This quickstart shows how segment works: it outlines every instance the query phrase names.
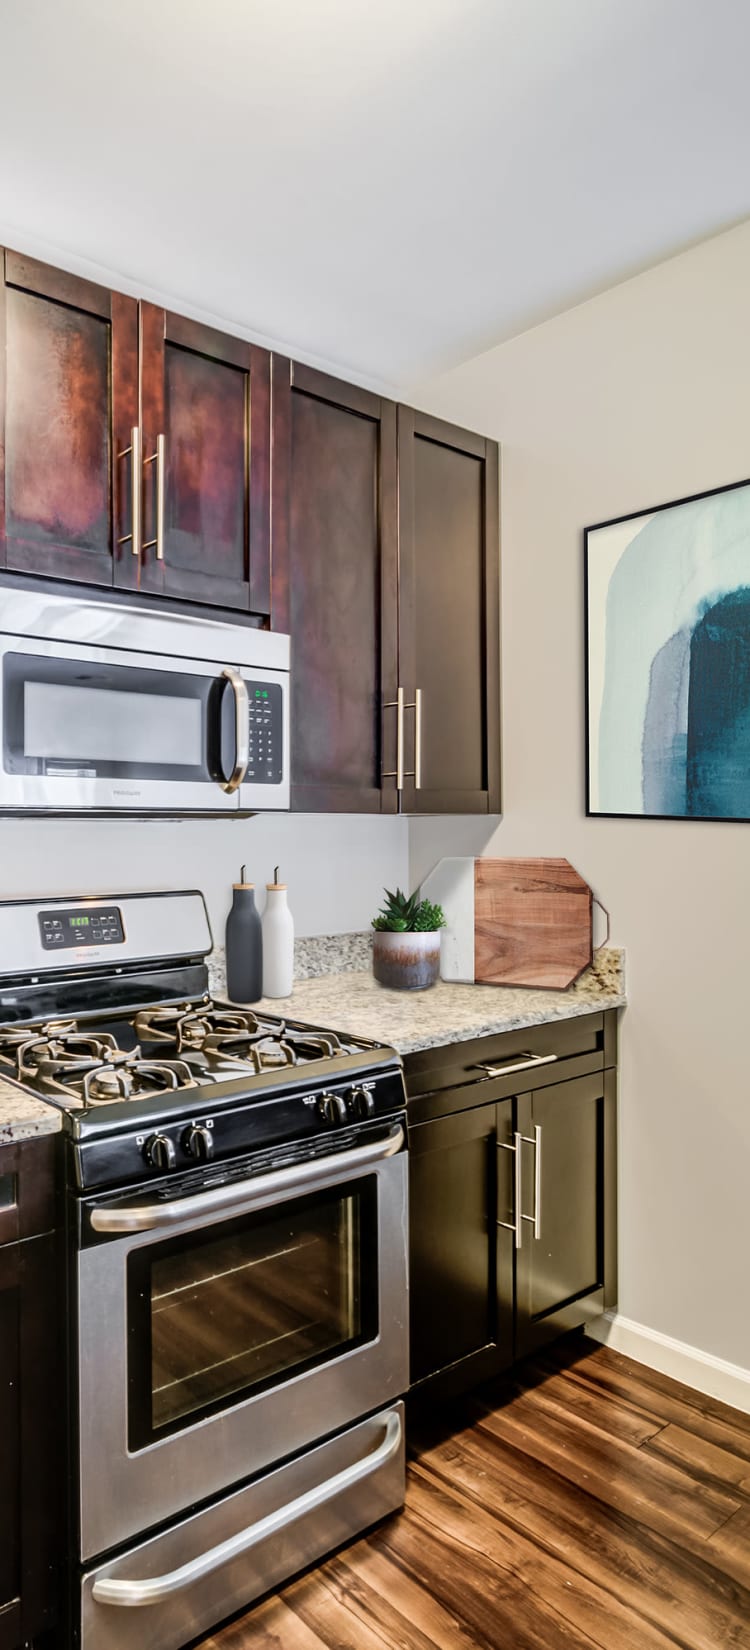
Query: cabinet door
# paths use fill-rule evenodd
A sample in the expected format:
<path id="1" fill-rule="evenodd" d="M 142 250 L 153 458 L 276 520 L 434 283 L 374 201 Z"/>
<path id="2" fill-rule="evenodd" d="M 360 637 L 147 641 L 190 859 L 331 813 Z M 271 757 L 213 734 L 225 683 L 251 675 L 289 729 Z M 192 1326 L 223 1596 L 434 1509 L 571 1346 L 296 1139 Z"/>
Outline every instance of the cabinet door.
<path id="1" fill-rule="evenodd" d="M 0 1248 L 0 1650 L 4 1650 L 20 1641 L 20 1583 L 21 1561 L 20 1536 L 20 1356 L 19 1333 L 20 1311 L 20 1243 Z"/>
<path id="2" fill-rule="evenodd" d="M 512 1101 L 497 1107 L 490 1103 L 410 1128 L 410 1261 L 411 1377 L 413 1383 L 448 1371 L 453 1391 L 473 1384 L 511 1363 L 512 1354 L 512 1237 L 497 1225 L 498 1140 L 510 1131 Z"/>
<path id="3" fill-rule="evenodd" d="M 606 1115 L 605 1074 L 601 1073 L 557 1084 L 517 1097 L 517 1120 L 521 1157 L 521 1206 L 515 1213 L 521 1224 L 521 1245 L 516 1254 L 516 1355 L 520 1357 L 604 1310 L 605 1244 L 606 1142 L 613 1125 Z"/>
<path id="4" fill-rule="evenodd" d="M 268 615 L 270 603 L 270 356 L 264 349 L 143 302 L 140 307 L 143 456 L 143 539 L 141 589 L 169 597 L 222 606 L 234 611 Z"/>
<path id="5" fill-rule="evenodd" d="M 402 805 L 408 813 L 482 813 L 500 811 L 498 446 L 493 442 L 402 406 L 398 410 L 399 487 L 399 602 L 400 680 L 406 695 L 407 769 Z"/>
<path id="6" fill-rule="evenodd" d="M 127 455 L 131 429 L 138 421 L 138 353 L 137 302 L 5 249 L 0 286 L 0 564 L 11 570 L 103 585 L 136 585 L 139 567 L 131 543 L 131 471 Z"/>
<path id="7" fill-rule="evenodd" d="M 304 366 L 274 358 L 273 628 L 289 627 L 292 639 L 292 807 L 303 811 L 396 812 L 398 802 L 395 777 L 397 656 L 396 411 L 392 402 Z"/>

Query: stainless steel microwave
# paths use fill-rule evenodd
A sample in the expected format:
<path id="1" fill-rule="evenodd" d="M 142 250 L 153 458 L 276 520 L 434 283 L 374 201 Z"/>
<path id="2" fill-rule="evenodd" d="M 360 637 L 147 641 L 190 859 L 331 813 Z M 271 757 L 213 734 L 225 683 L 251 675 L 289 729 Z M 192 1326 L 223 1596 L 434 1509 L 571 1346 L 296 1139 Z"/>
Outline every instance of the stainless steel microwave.
<path id="1" fill-rule="evenodd" d="M 2 733 L 0 809 L 3 813 L 221 815 L 289 808 L 289 637 L 249 627 L 40 590 L 0 589 L 0 726 Z"/>

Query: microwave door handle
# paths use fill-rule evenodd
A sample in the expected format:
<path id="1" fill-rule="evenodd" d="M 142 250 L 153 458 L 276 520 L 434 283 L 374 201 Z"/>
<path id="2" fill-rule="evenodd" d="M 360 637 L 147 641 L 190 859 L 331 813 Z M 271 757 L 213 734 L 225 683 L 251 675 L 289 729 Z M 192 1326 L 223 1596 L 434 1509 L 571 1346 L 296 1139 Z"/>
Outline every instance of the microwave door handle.
<path id="1" fill-rule="evenodd" d="M 340 1179 L 347 1173 L 391 1157 L 401 1149 L 405 1139 L 402 1124 L 396 1124 L 385 1138 L 365 1145 L 326 1155 L 315 1161 L 307 1161 L 175 1200 L 151 1204 L 127 1204 L 94 1207 L 89 1218 L 94 1231 L 106 1234 L 132 1233 L 169 1228 L 189 1220 L 217 1212 L 238 1213 L 288 1193 L 303 1193 L 329 1178 L 333 1172 Z"/>
<path id="2" fill-rule="evenodd" d="M 128 1607 L 158 1604 L 239 1557 L 263 1541 L 278 1534 L 303 1517 L 321 1508 L 384 1466 L 397 1454 L 402 1442 L 402 1427 L 399 1410 L 393 1410 L 383 1417 L 385 1428 L 381 1442 L 362 1459 L 352 1463 L 336 1474 L 217 1545 L 205 1551 L 176 1569 L 148 1579 L 134 1579 L 99 1577 L 93 1582 L 92 1595 L 96 1603 Z"/>
<path id="3" fill-rule="evenodd" d="M 229 779 L 221 782 L 222 789 L 227 793 L 233 793 L 240 787 L 246 775 L 249 762 L 249 699 L 245 683 L 241 675 L 234 667 L 228 666 L 223 670 L 222 675 L 229 683 L 232 691 L 235 709 L 235 759 L 233 771 Z"/>

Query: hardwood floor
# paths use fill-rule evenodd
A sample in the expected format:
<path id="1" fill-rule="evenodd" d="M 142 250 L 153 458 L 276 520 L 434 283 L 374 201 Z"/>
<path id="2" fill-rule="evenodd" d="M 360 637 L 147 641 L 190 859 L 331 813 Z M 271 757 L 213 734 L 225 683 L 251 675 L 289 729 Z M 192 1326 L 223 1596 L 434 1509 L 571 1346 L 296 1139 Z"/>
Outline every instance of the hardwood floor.
<path id="1" fill-rule="evenodd" d="M 676 1650 L 750 1650 L 750 1419 L 590 1341 L 574 1336 L 524 1365 L 513 1377 L 435 1412 L 416 1411 L 409 1420 L 410 1457 L 406 1509 L 201 1643 L 200 1650 Z"/>

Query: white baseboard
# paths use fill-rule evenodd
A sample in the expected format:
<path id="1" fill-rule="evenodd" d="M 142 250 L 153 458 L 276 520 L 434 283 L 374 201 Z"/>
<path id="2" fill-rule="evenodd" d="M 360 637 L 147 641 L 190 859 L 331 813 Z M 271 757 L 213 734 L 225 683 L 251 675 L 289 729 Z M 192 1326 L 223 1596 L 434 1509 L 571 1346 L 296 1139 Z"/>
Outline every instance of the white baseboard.
<path id="1" fill-rule="evenodd" d="M 643 1364 L 673 1378 L 694 1389 L 746 1413 L 750 1413 L 750 1370 L 714 1356 L 614 1312 L 607 1312 L 585 1327 L 588 1335 Z"/>

